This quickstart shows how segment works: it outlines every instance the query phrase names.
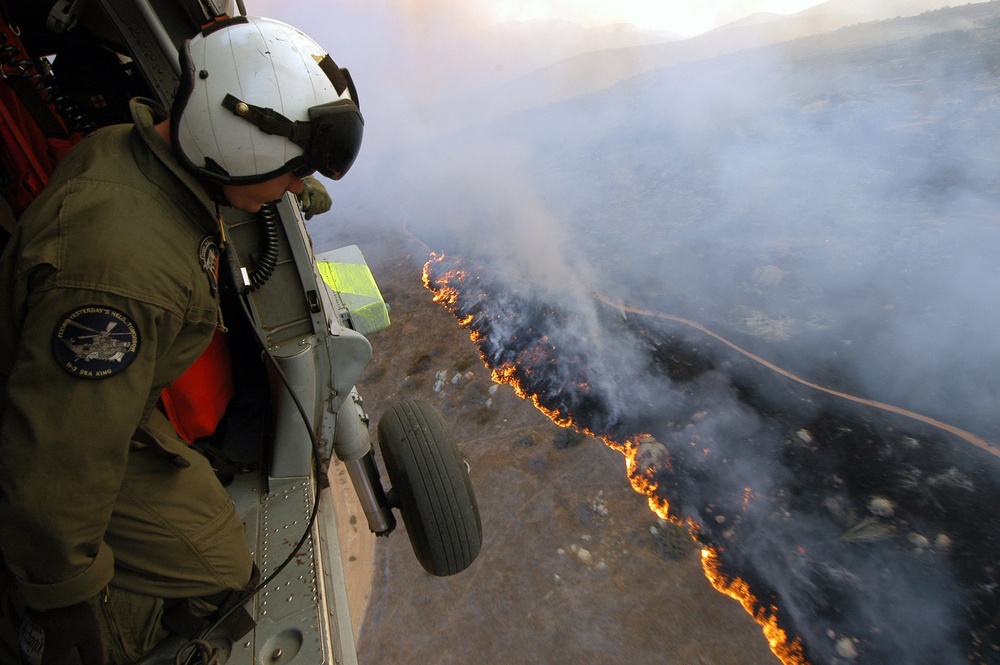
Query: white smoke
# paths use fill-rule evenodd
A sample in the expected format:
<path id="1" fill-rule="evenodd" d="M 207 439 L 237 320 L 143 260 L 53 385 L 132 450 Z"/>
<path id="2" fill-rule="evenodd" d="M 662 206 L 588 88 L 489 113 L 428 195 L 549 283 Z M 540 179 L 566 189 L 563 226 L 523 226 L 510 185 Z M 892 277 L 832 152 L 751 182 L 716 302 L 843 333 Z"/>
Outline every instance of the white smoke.
<path id="1" fill-rule="evenodd" d="M 404 226 L 434 249 L 478 261 L 509 277 L 512 286 L 538 285 L 534 297 L 568 311 L 557 347 L 586 342 L 586 375 L 559 378 L 588 384 L 604 399 L 609 423 L 619 423 L 632 408 L 664 428 L 691 424 L 675 447 L 703 442 L 707 453 L 685 457 L 684 475 L 668 476 L 678 511 L 718 539 L 726 536 L 706 507 L 738 496 L 746 487 L 765 499 L 746 515 L 740 535 L 752 567 L 780 593 L 790 614 L 800 619 L 815 653 L 835 658 L 836 643 L 813 617 L 842 608 L 817 607 L 809 588 L 841 589 L 852 629 L 880 632 L 905 653 L 865 655 L 914 662 L 929 652 L 940 662 L 961 662 L 950 641 L 963 598 L 944 559 L 935 577 L 924 580 L 911 548 L 902 552 L 900 570 L 887 575 L 862 555 L 829 560 L 811 547 L 849 527 L 827 514 L 803 514 L 779 496 L 795 475 L 776 461 L 788 455 L 787 432 L 763 420 L 734 395 L 732 376 L 741 368 L 721 365 L 681 389 L 643 363 L 648 348 L 622 334 L 605 334 L 593 291 L 647 309 L 692 319 L 809 380 L 930 415 L 989 437 L 996 434 L 995 397 L 999 389 L 1000 339 L 994 333 L 1000 308 L 999 226 L 1000 140 L 995 132 L 1000 106 L 992 32 L 968 32 L 970 9 L 850 28 L 773 47 L 676 61 L 590 93 L 537 105 L 540 85 L 597 78 L 597 69 L 549 68 L 543 77 L 515 77 L 482 63 L 496 62 L 461 9 L 435 14 L 419 2 L 404 12 L 386 5 L 342 2 L 327 10 L 329 37 L 309 29 L 355 77 L 367 123 L 365 147 L 349 177 L 331 186 L 336 211 L 323 225 L 347 218 Z M 301 26 L 317 24 L 302 3 L 260 3 L 275 16 Z M 755 373 L 760 399 L 775 409 L 794 406 L 799 422 L 813 417 L 802 398 L 789 405 Z M 897 470 L 921 474 L 902 452 L 885 447 L 886 484 Z M 790 516 L 779 524 L 754 522 L 784 511 Z M 322 246 L 324 226 L 313 222 L 313 238 Z M 496 302 L 500 312 L 517 307 L 514 300 Z M 649 63 L 649 50 L 643 56 L 614 62 Z M 797 540 L 811 545 L 802 553 L 787 546 Z M 512 330 L 493 330 L 497 342 Z"/>

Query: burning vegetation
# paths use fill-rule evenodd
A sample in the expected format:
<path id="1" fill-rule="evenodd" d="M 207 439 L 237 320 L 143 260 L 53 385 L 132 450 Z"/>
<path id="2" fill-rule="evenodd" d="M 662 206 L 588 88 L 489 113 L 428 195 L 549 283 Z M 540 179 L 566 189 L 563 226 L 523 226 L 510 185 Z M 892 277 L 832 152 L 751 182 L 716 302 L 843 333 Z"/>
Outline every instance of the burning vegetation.
<path id="1" fill-rule="evenodd" d="M 565 294 L 544 294 L 468 262 L 436 255 L 424 268 L 424 283 L 469 333 L 496 382 L 508 384 L 558 424 L 599 438 L 624 455 L 628 479 L 659 517 L 687 526 L 702 549 L 702 569 L 717 590 L 738 600 L 761 626 L 774 654 L 785 664 L 884 663 L 1000 663 L 1000 526 L 992 513 L 1000 502 L 995 446 L 973 435 L 864 400 L 852 400 L 784 374 L 709 331 L 681 320 L 630 314 L 596 299 L 580 302 Z"/>

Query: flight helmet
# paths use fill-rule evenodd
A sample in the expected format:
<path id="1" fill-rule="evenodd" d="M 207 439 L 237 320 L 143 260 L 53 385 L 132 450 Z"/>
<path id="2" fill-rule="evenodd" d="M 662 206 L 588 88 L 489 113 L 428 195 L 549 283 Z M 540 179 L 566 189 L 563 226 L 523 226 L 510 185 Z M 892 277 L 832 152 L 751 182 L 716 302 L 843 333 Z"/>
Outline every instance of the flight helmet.
<path id="1" fill-rule="evenodd" d="M 186 42 L 180 56 L 181 82 L 171 115 L 171 140 L 176 155 L 187 168 L 210 181 L 225 185 L 247 185 L 260 183 L 290 171 L 300 176 L 316 172 L 337 181 L 351 168 L 361 146 L 364 121 L 359 109 L 357 92 L 348 71 L 337 66 L 326 51 L 300 30 L 276 20 L 262 17 L 241 16 L 214 23 Z"/>

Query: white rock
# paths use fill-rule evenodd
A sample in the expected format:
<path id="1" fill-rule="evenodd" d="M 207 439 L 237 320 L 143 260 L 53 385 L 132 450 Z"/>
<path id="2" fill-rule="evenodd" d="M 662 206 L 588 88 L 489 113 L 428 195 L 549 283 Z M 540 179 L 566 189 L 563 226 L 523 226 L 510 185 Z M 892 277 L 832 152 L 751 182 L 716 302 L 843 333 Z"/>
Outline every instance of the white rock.
<path id="1" fill-rule="evenodd" d="M 867 505 L 868 510 L 874 515 L 881 517 L 891 517 L 894 512 L 894 503 L 885 497 L 877 496 L 873 496 L 869 501 Z"/>
<path id="2" fill-rule="evenodd" d="M 635 458 L 636 470 L 641 474 L 656 471 L 667 464 L 669 460 L 669 454 L 666 448 L 652 437 L 644 437 L 638 444 Z"/>
<path id="3" fill-rule="evenodd" d="M 785 271 L 778 267 L 773 265 L 768 265 L 756 269 L 754 273 L 754 279 L 759 287 L 774 287 L 780 284 L 783 280 L 785 276 Z"/>
<path id="4" fill-rule="evenodd" d="M 835 647 L 838 654 L 843 657 L 852 660 L 857 659 L 858 653 L 853 640 L 848 637 L 842 637 L 837 640 Z"/>

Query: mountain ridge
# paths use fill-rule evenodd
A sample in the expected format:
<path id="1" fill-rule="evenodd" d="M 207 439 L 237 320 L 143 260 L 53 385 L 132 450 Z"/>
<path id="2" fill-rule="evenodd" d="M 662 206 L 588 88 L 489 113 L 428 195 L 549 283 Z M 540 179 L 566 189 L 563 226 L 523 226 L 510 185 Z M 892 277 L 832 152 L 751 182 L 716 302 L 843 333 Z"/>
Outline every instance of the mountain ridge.
<path id="1" fill-rule="evenodd" d="M 457 100 L 454 106 L 458 126 L 466 126 L 505 115 L 511 112 L 546 106 L 564 100 L 604 90 L 617 83 L 650 71 L 683 63 L 710 59 L 748 49 L 771 46 L 857 27 L 859 23 L 848 23 L 844 17 L 859 17 L 858 3 L 853 0 L 832 0 L 800 13 L 749 25 L 744 24 L 745 18 L 701 35 L 684 40 L 595 51 L 579 54 L 502 83 L 490 89 L 479 90 L 482 96 Z M 880 15 L 884 17 L 860 23 L 878 23 L 888 39 L 959 29 L 966 24 L 968 15 L 980 14 L 983 5 L 993 5 L 997 2 L 970 3 L 962 7 L 927 10 L 930 0 L 904 0 L 881 6 L 880 14 L 869 13 L 864 16 Z M 913 12 L 910 16 L 888 16 L 906 11 Z"/>

